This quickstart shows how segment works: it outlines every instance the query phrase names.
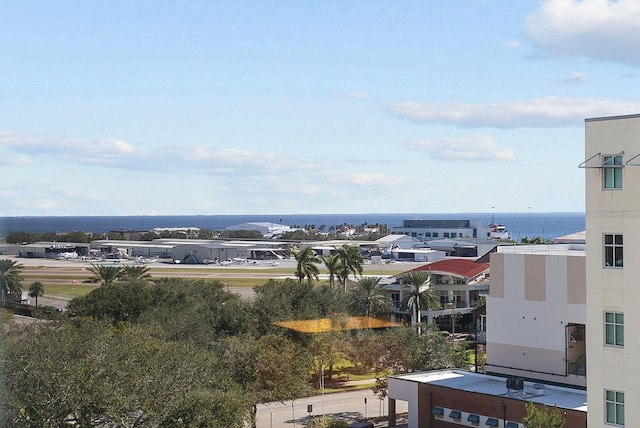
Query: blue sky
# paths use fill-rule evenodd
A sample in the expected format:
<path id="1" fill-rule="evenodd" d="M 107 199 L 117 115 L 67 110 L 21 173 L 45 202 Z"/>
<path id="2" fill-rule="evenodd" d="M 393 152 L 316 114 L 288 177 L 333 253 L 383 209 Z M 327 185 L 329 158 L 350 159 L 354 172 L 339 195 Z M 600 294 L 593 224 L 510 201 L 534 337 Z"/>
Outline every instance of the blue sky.
<path id="1" fill-rule="evenodd" d="M 640 0 L 574 0 L 287 1 L 22 1 L 4 5 L 0 26 L 0 215 L 125 215 L 458 212 L 555 212 L 584 210 L 584 171 L 577 166 L 584 160 L 584 118 L 640 113 L 636 87 L 640 87 Z"/>

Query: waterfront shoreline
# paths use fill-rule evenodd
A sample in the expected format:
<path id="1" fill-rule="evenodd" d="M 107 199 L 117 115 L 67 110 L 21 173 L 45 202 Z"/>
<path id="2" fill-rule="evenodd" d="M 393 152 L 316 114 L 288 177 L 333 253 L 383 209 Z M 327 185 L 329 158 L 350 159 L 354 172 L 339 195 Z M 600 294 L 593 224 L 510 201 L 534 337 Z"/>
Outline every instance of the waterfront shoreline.
<path id="1" fill-rule="evenodd" d="M 124 230 L 147 231 L 156 228 L 180 228 L 189 227 L 213 230 L 223 230 L 229 226 L 250 222 L 265 222 L 304 227 L 310 225 L 318 227 L 324 225 L 328 228 L 339 225 L 385 224 L 389 227 L 401 226 L 404 220 L 428 219 L 479 220 L 486 226 L 492 222 L 504 224 L 508 229 L 513 239 L 517 241 L 524 237 L 540 237 L 550 239 L 585 230 L 585 214 L 580 212 L 560 213 L 407 213 L 369 214 L 307 214 L 285 215 L 231 215 L 143 216 L 83 216 L 21 217 L 0 217 L 0 238 L 5 237 L 12 231 L 32 233 L 45 233 L 49 232 L 66 233 L 73 231 L 100 233 Z"/>

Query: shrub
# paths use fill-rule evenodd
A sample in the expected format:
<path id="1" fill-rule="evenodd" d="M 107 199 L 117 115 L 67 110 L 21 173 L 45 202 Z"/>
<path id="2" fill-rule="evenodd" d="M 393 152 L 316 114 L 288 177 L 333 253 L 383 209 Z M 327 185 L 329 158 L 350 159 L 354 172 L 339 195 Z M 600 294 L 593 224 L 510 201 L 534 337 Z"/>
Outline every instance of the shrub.
<path id="1" fill-rule="evenodd" d="M 307 428 L 347 428 L 348 424 L 346 421 L 335 419 L 329 416 L 323 416 L 317 417 L 312 419 L 309 424 Z"/>

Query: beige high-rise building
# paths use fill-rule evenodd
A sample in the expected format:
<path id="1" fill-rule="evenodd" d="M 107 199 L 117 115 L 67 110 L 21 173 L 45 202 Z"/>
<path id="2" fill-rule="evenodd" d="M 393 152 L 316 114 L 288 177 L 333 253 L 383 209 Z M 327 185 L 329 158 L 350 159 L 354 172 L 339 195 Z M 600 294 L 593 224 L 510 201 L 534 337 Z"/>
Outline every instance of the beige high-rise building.
<path id="1" fill-rule="evenodd" d="M 640 337 L 634 328 L 640 325 L 640 115 L 621 116 L 585 119 L 585 139 L 586 159 L 580 166 L 585 168 L 586 206 L 586 282 L 587 326 L 586 330 L 588 417 L 588 427 L 604 427 L 615 426 L 640 427 Z"/>

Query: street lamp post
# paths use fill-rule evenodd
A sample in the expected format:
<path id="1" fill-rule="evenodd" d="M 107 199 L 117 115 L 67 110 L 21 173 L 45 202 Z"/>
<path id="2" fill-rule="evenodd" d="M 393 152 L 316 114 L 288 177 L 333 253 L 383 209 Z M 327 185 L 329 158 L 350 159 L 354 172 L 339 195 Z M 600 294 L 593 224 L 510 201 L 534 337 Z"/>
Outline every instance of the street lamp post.
<path id="1" fill-rule="evenodd" d="M 322 365 L 321 372 L 322 376 L 321 379 L 321 383 L 322 397 L 321 406 L 322 416 L 324 416 L 324 401 L 325 385 L 324 368 Z"/>
<path id="2" fill-rule="evenodd" d="M 365 410 L 365 419 L 367 419 L 367 399 L 365 396 L 364 400 Z"/>
<path id="3" fill-rule="evenodd" d="M 292 416 L 293 424 L 294 428 L 296 427 L 295 418 L 294 401 L 296 400 L 292 400 Z"/>

